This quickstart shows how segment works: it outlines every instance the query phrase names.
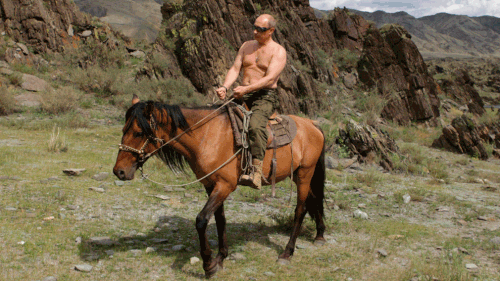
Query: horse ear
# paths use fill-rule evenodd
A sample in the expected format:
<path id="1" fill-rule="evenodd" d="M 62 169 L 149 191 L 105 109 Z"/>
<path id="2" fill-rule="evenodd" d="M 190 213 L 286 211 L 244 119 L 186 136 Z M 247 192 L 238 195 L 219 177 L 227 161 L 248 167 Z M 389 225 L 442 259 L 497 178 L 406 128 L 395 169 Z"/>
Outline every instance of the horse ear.
<path id="1" fill-rule="evenodd" d="M 140 102 L 140 101 L 139 97 L 135 94 L 134 93 L 132 100 L 132 105 L 134 105 L 139 102 Z"/>

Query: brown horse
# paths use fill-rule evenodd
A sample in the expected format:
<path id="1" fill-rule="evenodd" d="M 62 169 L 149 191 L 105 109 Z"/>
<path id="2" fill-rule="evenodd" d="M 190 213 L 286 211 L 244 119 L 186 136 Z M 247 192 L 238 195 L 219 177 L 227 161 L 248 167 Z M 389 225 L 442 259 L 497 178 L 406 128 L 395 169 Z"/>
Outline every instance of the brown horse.
<path id="1" fill-rule="evenodd" d="M 200 242 L 200 251 L 206 276 L 211 277 L 218 269 L 223 267 L 223 260 L 228 256 L 228 246 L 226 240 L 226 221 L 224 211 L 224 201 L 237 187 L 238 180 L 241 174 L 241 153 L 224 165 L 235 153 L 233 134 L 227 111 L 221 109 L 214 113 L 215 108 L 181 108 L 176 105 L 170 105 L 151 101 L 141 102 L 134 96 L 132 107 L 127 110 L 121 146 L 113 172 L 120 180 L 130 180 L 134 178 L 134 174 L 151 155 L 155 154 L 172 169 L 183 171 L 185 160 L 199 179 L 212 172 L 222 165 L 224 166 L 201 181 L 210 197 L 196 219 L 196 227 Z M 283 263 L 288 262 L 293 254 L 297 237 L 307 211 L 315 221 L 317 230 L 315 243 L 322 245 L 325 241 L 323 236 L 325 228 L 323 220 L 324 212 L 323 206 L 325 173 L 324 152 L 324 137 L 322 131 L 316 127 L 311 120 L 295 116 L 291 116 L 296 123 L 298 131 L 292 146 L 288 145 L 277 149 L 277 164 L 276 180 L 281 181 L 292 175 L 290 170 L 294 171 L 293 179 L 297 186 L 297 205 L 295 211 L 294 224 L 290 239 L 284 251 L 277 260 Z M 213 214 L 215 217 L 219 244 L 219 254 L 213 259 L 206 232 L 207 226 Z M 272 151 L 268 150 L 264 158 L 263 173 L 269 183 Z"/>

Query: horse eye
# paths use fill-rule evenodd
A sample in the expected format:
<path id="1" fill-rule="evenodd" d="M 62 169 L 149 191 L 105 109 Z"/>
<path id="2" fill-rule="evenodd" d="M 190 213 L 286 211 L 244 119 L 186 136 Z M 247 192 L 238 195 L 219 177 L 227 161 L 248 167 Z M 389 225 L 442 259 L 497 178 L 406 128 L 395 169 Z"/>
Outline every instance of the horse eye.
<path id="1" fill-rule="evenodd" d="M 134 132 L 134 137 L 143 137 L 144 135 L 144 133 L 142 132 Z"/>

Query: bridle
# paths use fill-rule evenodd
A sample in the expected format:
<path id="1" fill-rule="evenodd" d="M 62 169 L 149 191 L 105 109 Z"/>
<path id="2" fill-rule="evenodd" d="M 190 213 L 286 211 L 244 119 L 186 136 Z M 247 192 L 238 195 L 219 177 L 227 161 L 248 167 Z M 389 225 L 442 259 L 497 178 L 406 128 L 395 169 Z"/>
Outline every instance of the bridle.
<path id="1" fill-rule="evenodd" d="M 196 126 L 202 122 L 228 104 L 234 100 L 234 98 L 231 98 L 218 108 L 214 111 L 187 129 L 173 138 L 166 142 L 162 139 L 158 138 L 155 136 L 148 136 L 145 142 L 140 149 L 137 149 L 123 144 L 119 144 L 119 151 L 125 151 L 138 154 L 138 162 L 141 166 L 148 159 L 165 146 L 176 140 Z M 146 153 L 144 149 L 150 142 L 153 143 L 157 141 L 160 142 L 161 146 L 150 153 Z M 149 123 L 151 128 L 156 128 L 156 124 L 153 117 L 151 115 Z"/>
<path id="2" fill-rule="evenodd" d="M 141 148 L 140 149 L 136 149 L 132 147 L 123 144 L 119 144 L 119 151 L 125 151 L 134 153 L 138 154 L 138 160 L 139 164 L 142 164 L 155 153 L 164 146 L 163 143 L 160 147 L 152 152 L 146 154 L 144 149 L 150 142 L 153 143 L 157 141 L 161 143 L 165 142 L 163 141 L 165 140 L 155 137 L 148 137 Z"/>

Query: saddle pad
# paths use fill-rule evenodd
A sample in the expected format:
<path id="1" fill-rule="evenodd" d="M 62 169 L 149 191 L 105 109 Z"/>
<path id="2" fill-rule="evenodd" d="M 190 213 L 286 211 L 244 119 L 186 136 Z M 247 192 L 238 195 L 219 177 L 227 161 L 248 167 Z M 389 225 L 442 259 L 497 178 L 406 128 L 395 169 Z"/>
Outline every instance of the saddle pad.
<path id="1" fill-rule="evenodd" d="M 269 136 L 267 148 L 273 148 L 273 137 L 276 138 L 276 147 L 280 147 L 288 144 L 292 142 L 297 133 L 297 129 L 295 121 L 291 117 L 284 115 L 280 115 L 275 118 L 270 120 L 267 127 L 269 134 Z M 237 106 L 232 106 L 228 105 L 227 107 L 233 132 L 236 147 L 242 147 L 243 145 L 242 141 L 243 123 L 243 114 Z"/>
<path id="2" fill-rule="evenodd" d="M 297 133 L 297 127 L 295 121 L 290 117 L 286 115 L 279 115 L 278 117 L 268 123 L 268 131 L 272 132 L 269 138 L 267 148 L 273 148 L 273 138 L 275 138 L 276 148 L 286 145 L 292 142 Z"/>

